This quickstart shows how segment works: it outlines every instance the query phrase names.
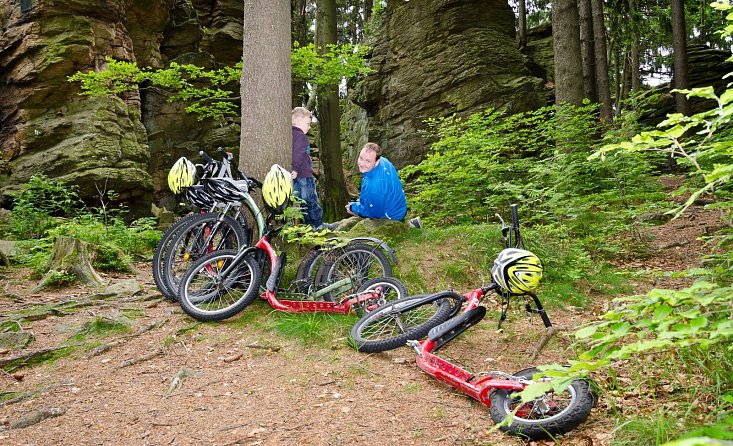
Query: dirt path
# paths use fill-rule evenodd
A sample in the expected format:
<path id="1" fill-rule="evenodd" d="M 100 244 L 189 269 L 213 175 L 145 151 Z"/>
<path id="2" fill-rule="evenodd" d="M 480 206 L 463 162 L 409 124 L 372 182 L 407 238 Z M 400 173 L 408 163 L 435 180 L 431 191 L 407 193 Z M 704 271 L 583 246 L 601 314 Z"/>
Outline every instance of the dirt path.
<path id="1" fill-rule="evenodd" d="M 0 426 L 7 428 L 28 416 L 57 408 L 59 414 L 27 427 L 0 431 L 0 445 L 351 445 L 372 444 L 519 445 L 527 443 L 490 430 L 492 424 L 487 409 L 422 373 L 414 363 L 414 355 L 406 348 L 384 354 L 364 355 L 351 350 L 341 338 L 325 346 L 314 346 L 283 336 L 261 324 L 238 322 L 199 325 L 184 314 L 176 304 L 159 299 L 148 271 L 136 276 L 142 283 L 142 292 L 133 297 L 101 301 L 70 314 L 56 314 L 23 324 L 23 329 L 33 333 L 35 340 L 30 349 L 59 346 L 92 319 L 118 320 L 128 317 L 133 325 L 132 331 L 103 339 L 112 348 L 98 354 L 75 353 L 52 363 L 18 370 L 15 377 L 0 373 L 0 392 L 39 392 L 33 397 L 0 406 Z M 444 352 L 475 371 L 496 370 L 515 371 L 525 367 L 541 332 L 541 321 L 527 319 L 516 304 L 503 334 L 496 334 L 494 322 L 482 323 Z M 638 266 L 663 271 L 678 270 L 696 264 L 702 245 L 696 237 L 717 225 L 715 219 L 696 209 L 688 217 L 643 231 L 655 248 L 655 256 L 639 262 Z M 3 314 L 34 303 L 84 299 L 89 290 L 72 289 L 40 295 L 25 295 L 32 284 L 10 277 L 4 284 L 5 292 L 22 297 L 2 300 Z M 607 445 L 613 422 L 603 414 L 609 403 L 604 396 L 586 424 L 563 439 L 563 445 Z M 551 316 L 557 325 L 572 327 L 593 316 L 588 312 L 559 312 Z M 563 361 L 566 344 L 560 336 L 546 349 L 545 361 Z M 638 282 L 639 291 L 655 286 L 680 286 L 679 280 L 659 277 L 656 283 Z M 259 313 L 262 320 L 272 316 L 263 301 L 246 311 Z M 0 360 L 18 352 L 3 351 Z M 109 279 L 116 281 L 130 279 L 122 276 Z"/>

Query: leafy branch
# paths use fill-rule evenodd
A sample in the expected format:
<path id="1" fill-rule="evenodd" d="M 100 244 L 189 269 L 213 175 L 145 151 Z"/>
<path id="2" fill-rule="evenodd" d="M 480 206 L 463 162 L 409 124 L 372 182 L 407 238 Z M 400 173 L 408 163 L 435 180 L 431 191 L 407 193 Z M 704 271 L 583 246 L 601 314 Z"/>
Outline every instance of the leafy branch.
<path id="1" fill-rule="evenodd" d="M 227 117 L 239 116 L 240 108 L 238 92 L 242 69 L 242 61 L 233 66 L 216 69 L 207 69 L 191 64 L 179 64 L 173 61 L 169 67 L 161 69 L 141 68 L 134 62 L 121 61 L 106 57 L 104 68 L 96 71 L 78 72 L 68 77 L 68 82 L 79 82 L 82 90 L 80 94 L 91 96 L 112 96 L 147 88 L 155 88 L 168 93 L 168 102 L 180 101 L 186 103 L 185 112 L 196 114 L 199 121 L 206 119 L 213 119 L 223 124 Z M 314 44 L 300 47 L 297 43 L 291 53 L 292 74 L 297 79 L 305 81 L 315 89 L 322 85 L 337 84 L 342 80 L 369 73 L 365 58 L 368 47 L 352 45 L 329 45 L 324 54 L 319 54 Z"/>

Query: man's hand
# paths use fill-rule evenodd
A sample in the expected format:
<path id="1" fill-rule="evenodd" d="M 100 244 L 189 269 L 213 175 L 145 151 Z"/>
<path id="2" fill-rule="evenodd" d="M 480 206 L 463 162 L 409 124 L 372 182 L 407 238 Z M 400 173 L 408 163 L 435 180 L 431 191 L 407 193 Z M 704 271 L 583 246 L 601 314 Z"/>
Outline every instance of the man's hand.
<path id="1" fill-rule="evenodd" d="M 351 215 L 356 216 L 356 215 L 351 209 L 351 203 L 348 203 L 345 207 L 347 213 Z"/>
<path id="2" fill-rule="evenodd" d="M 292 171 L 291 174 L 291 179 L 296 179 L 298 174 L 297 171 Z"/>

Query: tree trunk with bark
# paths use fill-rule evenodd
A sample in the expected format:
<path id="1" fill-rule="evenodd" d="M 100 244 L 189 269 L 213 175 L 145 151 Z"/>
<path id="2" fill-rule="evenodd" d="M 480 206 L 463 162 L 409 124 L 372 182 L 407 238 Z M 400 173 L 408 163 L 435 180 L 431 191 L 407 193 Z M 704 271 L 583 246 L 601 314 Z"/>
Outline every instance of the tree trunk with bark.
<path id="1" fill-rule="evenodd" d="M 686 51 L 687 34 L 685 22 L 685 13 L 683 0 L 670 0 L 673 38 L 674 84 L 675 89 L 685 89 L 689 87 L 688 73 L 687 50 Z M 676 92 L 675 96 L 677 112 L 686 115 L 690 114 L 689 104 L 686 95 Z"/>
<path id="2" fill-rule="evenodd" d="M 579 5 L 582 57 L 583 69 L 584 91 L 585 97 L 594 103 L 598 103 L 598 96 L 596 86 L 595 53 L 593 22 L 591 0 L 580 0 Z"/>
<path id="3" fill-rule="evenodd" d="M 334 221 L 346 217 L 345 206 L 349 198 L 346 191 L 340 139 L 340 115 L 338 85 L 333 84 L 320 87 L 318 93 L 318 117 L 320 128 L 320 140 L 319 151 L 323 172 L 319 179 L 320 184 L 323 191 L 322 202 L 324 221 Z M 316 0 L 317 11 L 316 41 L 319 51 L 326 52 L 328 44 L 336 44 L 337 38 L 337 29 L 336 0 Z"/>
<path id="4" fill-rule="evenodd" d="M 526 16 L 526 0 L 518 0 L 518 28 L 519 50 L 523 53 L 525 52 L 527 44 Z"/>
<path id="5" fill-rule="evenodd" d="M 307 4 L 307 0 L 291 0 L 292 16 L 292 43 L 297 42 L 301 47 L 310 44 L 307 31 L 308 29 L 308 23 L 306 11 Z M 307 97 L 309 92 L 305 81 L 300 79 L 293 79 L 291 88 L 292 102 L 292 108 L 302 106 L 307 101 Z"/>
<path id="6" fill-rule="evenodd" d="M 555 75 L 555 104 L 581 105 L 583 100 L 583 82 L 582 61 L 580 41 L 579 16 L 576 0 L 552 0 L 552 26 L 553 30 Z"/>
<path id="7" fill-rule="evenodd" d="M 610 122 L 613 117 L 611 104 L 609 72 L 604 16 L 603 7 L 603 0 L 591 0 L 592 16 L 593 21 L 595 54 L 596 86 L 600 108 L 600 115 L 602 120 Z"/>
<path id="8" fill-rule="evenodd" d="M 239 166 L 250 175 L 262 181 L 273 164 L 277 163 L 289 170 L 291 164 L 292 150 L 291 114 L 292 109 L 290 52 L 291 38 L 291 16 L 290 5 L 287 0 L 252 0 L 244 2 L 243 67 L 241 83 L 241 126 Z"/>
<path id="9" fill-rule="evenodd" d="M 640 61 L 640 54 L 639 50 L 640 40 L 640 30 L 639 16 L 635 0 L 629 0 L 631 34 L 630 63 L 631 89 L 633 93 L 639 92 L 641 88 Z"/>

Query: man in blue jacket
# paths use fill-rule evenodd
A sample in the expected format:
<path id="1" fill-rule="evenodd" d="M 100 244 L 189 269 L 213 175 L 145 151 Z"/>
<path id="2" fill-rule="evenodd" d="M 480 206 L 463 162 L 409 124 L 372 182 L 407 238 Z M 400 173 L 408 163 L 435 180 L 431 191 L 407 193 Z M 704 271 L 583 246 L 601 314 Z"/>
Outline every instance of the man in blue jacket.
<path id="1" fill-rule="evenodd" d="M 368 143 L 362 148 L 357 162 L 359 170 L 363 176 L 361 184 L 360 196 L 355 202 L 351 202 L 346 205 L 346 210 L 349 214 L 369 218 L 388 219 L 402 221 L 407 213 L 406 200 L 401 181 L 395 168 L 387 158 L 381 156 L 382 152 L 380 146 L 374 143 Z"/>

